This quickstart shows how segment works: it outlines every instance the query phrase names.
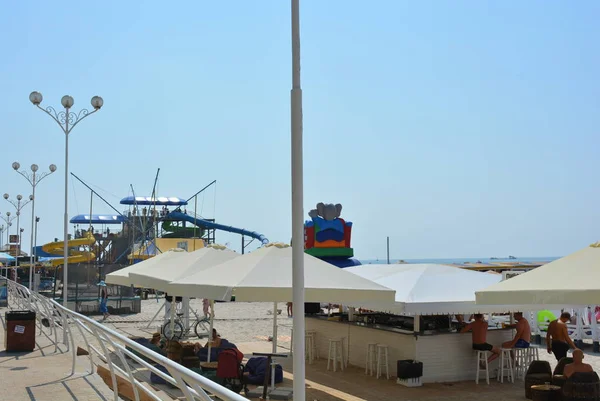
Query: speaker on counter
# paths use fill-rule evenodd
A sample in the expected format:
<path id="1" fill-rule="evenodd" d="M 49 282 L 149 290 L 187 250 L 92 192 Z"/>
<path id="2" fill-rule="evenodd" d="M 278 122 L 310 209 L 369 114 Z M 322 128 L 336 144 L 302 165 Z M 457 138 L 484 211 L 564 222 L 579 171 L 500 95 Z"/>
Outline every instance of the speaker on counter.
<path id="1" fill-rule="evenodd" d="M 321 309 L 320 307 L 320 303 L 316 302 L 312 302 L 310 303 L 305 303 L 305 314 L 317 314 L 319 313 Z"/>

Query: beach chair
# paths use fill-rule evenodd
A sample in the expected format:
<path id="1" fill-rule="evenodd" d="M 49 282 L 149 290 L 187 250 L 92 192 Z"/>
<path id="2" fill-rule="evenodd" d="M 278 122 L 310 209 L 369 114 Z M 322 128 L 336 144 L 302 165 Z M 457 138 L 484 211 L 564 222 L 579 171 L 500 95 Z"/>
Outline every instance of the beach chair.
<path id="1" fill-rule="evenodd" d="M 248 390 L 244 381 L 244 367 L 239 360 L 238 355 L 235 349 L 223 349 L 218 356 L 218 363 L 216 375 L 221 385 L 228 388 L 236 393 L 240 393 L 243 389 L 246 394 Z"/>

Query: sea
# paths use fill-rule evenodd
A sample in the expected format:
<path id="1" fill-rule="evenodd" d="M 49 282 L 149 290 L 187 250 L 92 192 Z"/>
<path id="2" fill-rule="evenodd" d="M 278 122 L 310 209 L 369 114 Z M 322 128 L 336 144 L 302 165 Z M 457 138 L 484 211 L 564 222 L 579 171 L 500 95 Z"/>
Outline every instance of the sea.
<path id="1" fill-rule="evenodd" d="M 454 264 L 477 263 L 486 263 L 519 262 L 524 263 L 529 262 L 533 263 L 542 262 L 550 262 L 561 257 L 553 256 L 555 257 L 519 257 L 515 259 L 503 258 L 497 258 L 493 259 L 489 257 L 483 258 L 449 258 L 427 259 L 390 259 L 390 263 L 393 264 L 403 261 L 406 263 L 433 264 Z M 387 259 L 362 259 L 358 258 L 362 264 L 387 264 Z"/>

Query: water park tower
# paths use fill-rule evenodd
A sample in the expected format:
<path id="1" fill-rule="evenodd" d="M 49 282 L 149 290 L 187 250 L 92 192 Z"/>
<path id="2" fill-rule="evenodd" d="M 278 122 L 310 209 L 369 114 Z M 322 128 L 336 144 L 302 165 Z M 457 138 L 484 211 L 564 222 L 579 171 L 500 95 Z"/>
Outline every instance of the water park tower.
<path id="1" fill-rule="evenodd" d="M 214 219 L 207 219 L 187 210 L 188 200 L 175 197 L 140 197 L 130 196 L 121 200 L 121 204 L 130 206 L 131 210 L 127 216 L 127 233 L 132 239 L 131 251 L 128 258 L 134 262 L 147 259 L 172 248 L 180 248 L 190 251 L 196 250 L 215 242 L 215 231 L 219 230 L 242 235 L 242 254 L 247 243 L 245 239 L 257 240 L 266 245 L 269 241 L 264 235 L 257 232 L 216 223 Z"/>

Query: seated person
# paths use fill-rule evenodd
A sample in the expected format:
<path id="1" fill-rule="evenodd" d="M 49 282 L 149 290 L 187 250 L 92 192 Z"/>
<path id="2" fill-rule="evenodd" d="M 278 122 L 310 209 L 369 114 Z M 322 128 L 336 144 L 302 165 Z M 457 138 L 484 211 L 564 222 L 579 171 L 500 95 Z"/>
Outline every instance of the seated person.
<path id="1" fill-rule="evenodd" d="M 499 357 L 500 353 L 500 349 L 486 342 L 488 327 L 488 323 L 483 318 L 483 314 L 474 314 L 474 321 L 466 325 L 461 331 L 462 334 L 472 330 L 472 349 L 480 351 L 489 351 L 493 353 L 488 359 L 488 364 Z M 480 363 L 484 369 L 485 368 L 484 364 Z"/>
<path id="2" fill-rule="evenodd" d="M 222 343 L 222 339 L 221 338 L 219 334 L 218 336 L 217 330 L 213 328 L 212 335 L 212 339 L 205 344 L 205 346 L 201 346 L 199 342 L 194 345 L 194 350 L 197 354 L 202 348 L 208 348 L 210 342 L 211 349 L 212 348 L 220 348 Z"/>
<path id="3" fill-rule="evenodd" d="M 531 329 L 528 321 L 523 316 L 522 312 L 514 312 L 514 319 L 518 322 L 514 326 L 516 329 L 516 333 L 514 338 L 510 341 L 505 342 L 502 344 L 502 348 L 529 348 L 531 339 Z"/>
<path id="4" fill-rule="evenodd" d="M 211 349 L 210 352 L 210 361 L 217 361 L 219 355 L 221 351 L 227 349 L 231 349 L 236 350 L 236 354 L 238 354 L 238 358 L 240 362 L 243 357 L 242 353 L 238 351 L 236 345 L 232 343 L 227 340 L 220 337 L 214 328 L 212 334 L 212 339 L 203 346 L 197 342 L 194 346 L 194 351 L 198 357 L 202 361 L 208 361 L 208 345 L 210 344 Z"/>
<path id="5" fill-rule="evenodd" d="M 160 333 L 156 332 L 155 332 L 152 337 L 150 341 L 151 343 L 155 345 L 160 346 L 161 341 L 161 337 Z"/>
<path id="6" fill-rule="evenodd" d="M 573 363 L 567 364 L 564 368 L 563 374 L 567 378 L 578 372 L 593 372 L 593 369 L 591 365 L 586 363 L 583 363 L 584 355 L 583 351 L 580 349 L 575 349 L 573 352 Z"/>

